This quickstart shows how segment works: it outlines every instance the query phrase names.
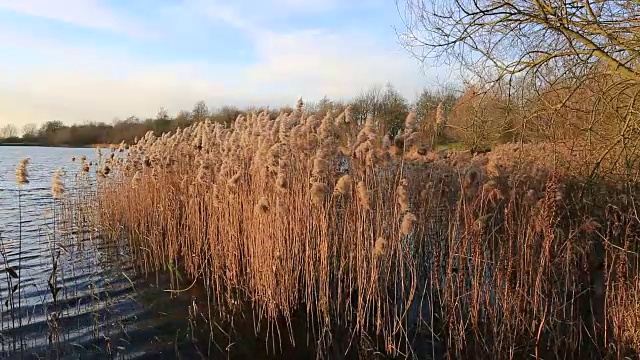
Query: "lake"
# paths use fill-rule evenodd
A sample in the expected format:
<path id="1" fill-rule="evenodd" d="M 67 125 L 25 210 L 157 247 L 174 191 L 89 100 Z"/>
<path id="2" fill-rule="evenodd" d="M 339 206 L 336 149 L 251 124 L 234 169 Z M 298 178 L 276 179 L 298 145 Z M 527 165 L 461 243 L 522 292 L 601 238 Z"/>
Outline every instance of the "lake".
<path id="1" fill-rule="evenodd" d="M 86 156 L 88 163 L 98 157 L 94 149 L 30 147 L 0 147 L 0 359 L 197 359 L 216 358 L 239 359 L 306 359 L 316 357 L 316 341 L 310 338 L 306 326 L 306 311 L 304 306 L 291 316 L 295 346 L 289 342 L 284 334 L 281 343 L 267 332 L 268 325 L 263 323 L 256 336 L 254 317 L 250 307 L 244 309 L 244 316 L 235 316 L 232 322 L 220 319 L 210 304 L 205 288 L 198 282 L 182 277 L 179 269 L 173 269 L 171 274 L 159 272 L 145 275 L 136 269 L 125 245 L 104 240 L 98 231 L 80 220 L 82 214 L 67 212 L 77 207 L 64 205 L 70 199 L 92 200 L 76 194 L 82 189 L 86 193 L 88 184 L 96 184 L 95 166 L 81 182 L 77 177 L 81 170 L 81 157 Z M 51 190 L 52 178 L 57 169 L 63 169 L 67 200 L 54 200 Z M 29 158 L 29 184 L 19 186 L 16 181 L 15 170 L 23 158 Z M 61 226 L 59 220 L 68 218 L 83 224 L 69 227 Z M 170 288 L 177 278 L 182 278 L 177 292 Z"/>
<path id="2" fill-rule="evenodd" d="M 78 173 L 80 157 L 84 155 L 90 160 L 96 157 L 94 149 L 28 147 L 0 147 L 0 306 L 0 358 L 24 358 L 81 359 L 201 358 L 198 341 L 190 329 L 188 308 L 195 301 L 193 292 L 170 294 L 162 287 L 162 273 L 151 279 L 134 271 L 125 249 L 104 243 L 98 234 L 67 234 L 63 240 L 53 221 L 56 210 L 51 192 L 51 181 L 56 168 L 66 169 L 67 191 L 73 191 L 73 176 Z M 22 158 L 31 158 L 28 168 L 30 183 L 21 187 L 16 184 L 14 172 Z"/>

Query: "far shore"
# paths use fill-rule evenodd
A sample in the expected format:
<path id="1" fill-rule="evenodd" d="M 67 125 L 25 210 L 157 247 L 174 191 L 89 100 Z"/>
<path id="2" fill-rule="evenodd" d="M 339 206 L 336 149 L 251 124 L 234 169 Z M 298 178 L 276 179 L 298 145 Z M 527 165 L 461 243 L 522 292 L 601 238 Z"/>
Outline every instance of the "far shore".
<path id="1" fill-rule="evenodd" d="M 8 146 L 15 147 L 40 147 L 63 148 L 109 148 L 113 146 L 118 147 L 120 144 L 98 144 L 76 145 L 54 145 L 38 143 L 4 143 L 0 142 L 0 147 L 10 147 Z"/>

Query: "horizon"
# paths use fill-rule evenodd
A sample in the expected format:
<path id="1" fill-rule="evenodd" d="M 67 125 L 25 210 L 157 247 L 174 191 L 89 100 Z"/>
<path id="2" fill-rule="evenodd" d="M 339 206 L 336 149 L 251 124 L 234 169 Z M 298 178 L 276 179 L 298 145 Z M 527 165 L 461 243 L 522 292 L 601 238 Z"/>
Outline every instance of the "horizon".
<path id="1" fill-rule="evenodd" d="M 134 3 L 126 3 L 114 0 L 60 0 L 55 5 L 45 0 L 0 0 L 0 50 L 9 55 L 0 59 L 0 71 L 7 75 L 0 87 L 0 125 L 12 124 L 20 128 L 26 124 L 58 120 L 68 125 L 89 121 L 110 123 L 113 119 L 134 116 L 142 118 L 154 117 L 161 107 L 174 114 L 181 110 L 190 110 L 197 101 L 204 100 L 210 109 L 226 105 L 242 108 L 250 106 L 293 106 L 300 95 L 305 101 L 315 102 L 326 96 L 333 100 L 349 100 L 368 88 L 389 82 L 407 99 L 412 100 L 424 89 L 452 79 L 452 72 L 446 68 L 420 64 L 399 44 L 394 27 L 401 27 L 400 15 L 393 1 L 279 0 L 254 1 L 244 0 L 231 4 L 199 0 L 141 0 Z"/>

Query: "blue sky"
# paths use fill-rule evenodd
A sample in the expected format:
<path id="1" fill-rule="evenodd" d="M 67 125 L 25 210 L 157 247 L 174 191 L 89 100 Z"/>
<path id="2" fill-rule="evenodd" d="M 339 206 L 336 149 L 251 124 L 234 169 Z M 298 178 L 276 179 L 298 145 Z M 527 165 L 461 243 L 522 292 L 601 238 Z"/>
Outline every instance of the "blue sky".
<path id="1" fill-rule="evenodd" d="M 447 80 L 448 73 L 433 68 L 426 70 L 407 54 L 398 43 L 393 26 L 400 26 L 398 13 L 393 0 L 92 0 L 0 0 L 0 124 L 12 123 L 19 126 L 55 119 L 71 123 L 89 120 L 110 122 L 114 117 L 153 116 L 162 106 L 171 113 L 190 108 L 201 98 L 211 107 L 227 104 L 240 106 L 293 104 L 299 95 L 308 100 L 318 100 L 325 94 L 334 99 L 348 99 L 363 89 L 376 84 L 393 83 L 403 95 L 412 98 L 424 87 Z"/>

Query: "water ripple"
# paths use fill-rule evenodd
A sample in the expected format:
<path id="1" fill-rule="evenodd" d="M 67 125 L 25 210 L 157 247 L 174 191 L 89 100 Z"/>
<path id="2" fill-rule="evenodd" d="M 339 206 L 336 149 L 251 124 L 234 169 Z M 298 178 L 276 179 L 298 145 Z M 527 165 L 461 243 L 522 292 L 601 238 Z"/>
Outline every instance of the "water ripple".
<path id="1" fill-rule="evenodd" d="M 73 191 L 80 165 L 71 161 L 72 157 L 88 156 L 89 161 L 96 155 L 92 149 L 39 148 L 35 147 L 0 147 L 0 359 L 27 358 L 95 359 L 114 358 L 174 358 L 176 331 L 185 326 L 187 314 L 176 311 L 159 311 L 157 303 L 166 297 L 161 289 L 148 285 L 144 277 L 136 273 L 130 266 L 132 262 L 121 249 L 105 244 L 99 235 L 94 232 L 88 241 L 89 226 L 82 226 L 82 230 L 68 231 L 63 237 L 54 225 L 55 202 L 50 191 L 51 178 L 57 168 L 66 170 L 65 182 L 69 191 Z M 32 159 L 28 168 L 30 184 L 20 187 L 15 183 L 14 171 L 20 160 L 27 157 Z"/>

